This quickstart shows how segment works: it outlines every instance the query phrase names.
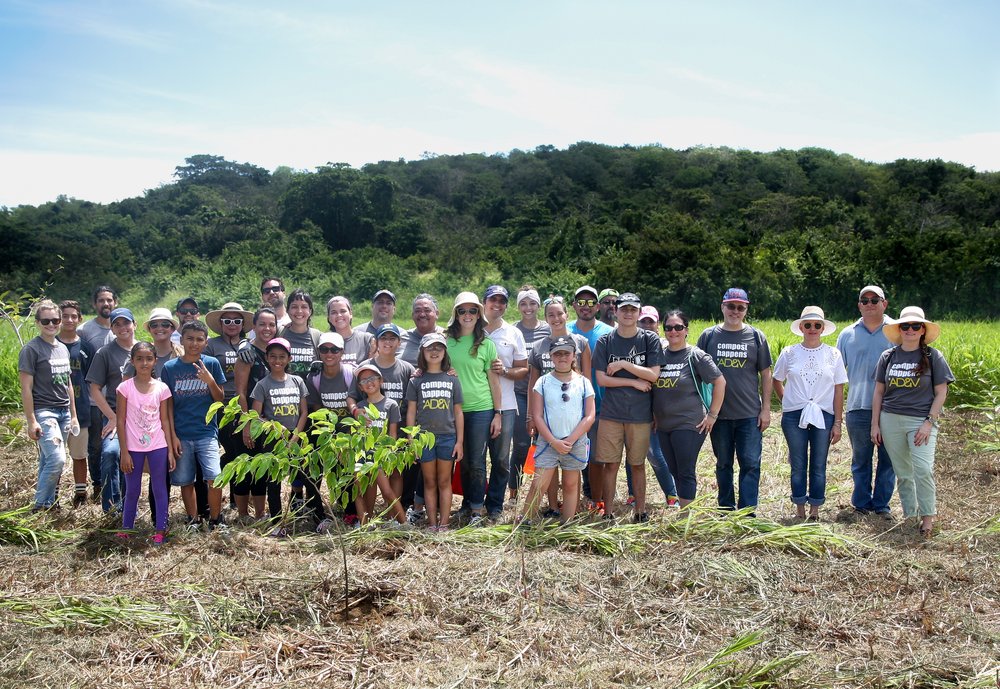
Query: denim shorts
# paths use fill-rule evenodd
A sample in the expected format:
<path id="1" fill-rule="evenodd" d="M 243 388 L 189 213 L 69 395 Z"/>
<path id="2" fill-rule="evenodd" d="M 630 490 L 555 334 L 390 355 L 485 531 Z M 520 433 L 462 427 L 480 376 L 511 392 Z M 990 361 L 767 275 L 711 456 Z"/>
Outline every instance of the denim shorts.
<path id="1" fill-rule="evenodd" d="M 535 452 L 535 463 L 536 469 L 545 469 L 560 468 L 566 470 L 582 470 L 587 466 L 589 457 L 590 443 L 588 436 L 584 435 L 573 445 L 570 454 L 561 455 L 550 445 L 543 440 L 538 440 Z"/>
<path id="2" fill-rule="evenodd" d="M 434 447 L 424 449 L 419 459 L 419 463 L 429 463 L 438 460 L 450 461 L 454 459 L 453 454 L 456 444 L 457 436 L 453 434 L 436 434 Z"/>
<path id="3" fill-rule="evenodd" d="M 196 475 L 196 460 L 202 469 L 202 475 L 205 481 L 213 481 L 221 472 L 219 447 L 218 438 L 214 437 L 192 440 L 181 440 L 182 451 L 181 455 L 176 461 L 176 467 L 170 474 L 171 484 L 177 486 L 190 485 L 194 483 Z"/>

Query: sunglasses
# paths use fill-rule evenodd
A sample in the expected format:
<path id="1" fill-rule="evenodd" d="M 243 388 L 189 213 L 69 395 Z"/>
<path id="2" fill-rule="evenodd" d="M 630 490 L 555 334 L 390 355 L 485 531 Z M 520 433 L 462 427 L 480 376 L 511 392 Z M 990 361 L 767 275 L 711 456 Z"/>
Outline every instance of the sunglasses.
<path id="1" fill-rule="evenodd" d="M 45 326 L 54 325 L 60 325 L 62 318 L 39 318 L 38 321 L 41 325 Z"/>
<path id="2" fill-rule="evenodd" d="M 725 304 L 727 309 L 739 312 L 743 312 L 747 310 L 747 306 L 743 304 L 729 302 Z"/>
<path id="3" fill-rule="evenodd" d="M 182 308 L 177 310 L 178 313 L 184 315 L 196 315 L 200 313 L 198 309 L 194 308 Z"/>
<path id="4" fill-rule="evenodd" d="M 261 289 L 261 294 L 277 293 L 282 291 L 284 289 L 280 286 L 274 286 L 270 287 L 265 287 Z"/>
<path id="5" fill-rule="evenodd" d="M 152 329 L 173 328 L 173 323 L 169 321 L 153 321 L 155 322 L 150 322 L 149 327 Z"/>
<path id="6" fill-rule="evenodd" d="M 359 379 L 359 384 L 364 385 L 374 382 L 379 381 L 380 377 L 376 375 L 372 375 L 362 379 Z"/>
<path id="7" fill-rule="evenodd" d="M 567 393 L 570 384 L 565 382 L 561 384 L 562 395 L 561 397 L 563 402 L 567 402 L 571 399 Z"/>
<path id="8" fill-rule="evenodd" d="M 858 300 L 861 305 L 875 305 L 879 304 L 882 300 L 876 297 L 877 298 L 862 298 Z"/>
<path id="9" fill-rule="evenodd" d="M 242 325 L 244 321 L 242 318 L 221 318 L 220 321 L 223 325 L 231 326 L 234 325 Z"/>
<path id="10" fill-rule="evenodd" d="M 825 326 L 821 323 L 805 322 L 801 324 L 801 328 L 808 331 L 813 329 L 819 331 L 821 331 Z"/>
<path id="11" fill-rule="evenodd" d="M 577 306 L 587 306 L 591 307 L 596 306 L 599 302 L 594 299 L 578 299 L 573 302 Z"/>
<path id="12" fill-rule="evenodd" d="M 682 324 L 668 325 L 665 324 L 663 327 L 665 333 L 666 332 L 673 331 L 680 332 L 686 329 L 687 326 Z"/>
<path id="13" fill-rule="evenodd" d="M 343 348 L 331 345 L 319 346 L 318 351 L 322 354 L 334 354 L 343 352 Z"/>
<path id="14" fill-rule="evenodd" d="M 614 300 L 605 300 L 600 302 L 601 305 L 606 306 L 612 306 L 616 305 L 616 301 Z"/>
<path id="15" fill-rule="evenodd" d="M 458 308 L 456 311 L 457 315 L 461 316 L 468 315 L 472 315 L 474 316 L 479 314 L 479 310 L 478 307 L 471 307 L 469 308 Z"/>
<path id="16" fill-rule="evenodd" d="M 899 329 L 902 331 L 912 331 L 916 332 L 920 331 L 923 327 L 923 323 L 904 323 L 899 325 Z"/>

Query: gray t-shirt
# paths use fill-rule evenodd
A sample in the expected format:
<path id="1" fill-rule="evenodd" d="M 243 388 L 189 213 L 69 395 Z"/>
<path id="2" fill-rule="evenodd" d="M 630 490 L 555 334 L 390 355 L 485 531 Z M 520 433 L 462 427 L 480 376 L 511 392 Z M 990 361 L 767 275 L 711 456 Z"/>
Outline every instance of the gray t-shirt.
<path id="1" fill-rule="evenodd" d="M 46 408 L 69 408 L 69 389 L 71 382 L 71 370 L 69 352 L 65 345 L 56 339 L 53 344 L 49 344 L 40 336 L 36 336 L 27 342 L 19 353 L 18 364 L 18 371 L 33 376 L 32 389 L 32 399 L 35 409 Z"/>
<path id="2" fill-rule="evenodd" d="M 375 365 L 381 373 L 382 377 L 381 390 L 383 395 L 392 399 L 401 406 L 405 397 L 405 392 L 415 370 L 414 366 L 397 358 L 392 365 L 384 368 L 373 359 L 366 359 L 363 363 L 369 363 Z M 350 394 L 352 398 L 361 403 L 368 404 L 362 400 L 363 394 L 360 389 L 357 378 L 355 376 Z"/>
<path id="3" fill-rule="evenodd" d="M 347 400 L 354 376 L 353 367 L 341 365 L 341 369 L 337 375 L 332 377 L 325 376 L 322 372 L 310 374 L 306 379 L 309 396 L 308 401 L 311 409 L 316 410 L 323 408 L 330 409 L 340 418 L 348 416 L 347 405 Z"/>
<path id="4" fill-rule="evenodd" d="M 614 361 L 625 360 L 642 367 L 653 367 L 660 366 L 662 362 L 662 347 L 659 339 L 654 332 L 639 329 L 634 337 L 624 337 L 616 330 L 601 336 L 597 343 L 592 362 L 594 370 L 606 373 L 608 365 Z M 606 387 L 599 418 L 624 423 L 647 423 L 652 421 L 651 400 L 651 392 L 643 392 L 633 387 Z M 628 371 L 620 370 L 612 377 L 638 380 L 637 376 Z"/>
<path id="5" fill-rule="evenodd" d="M 278 381 L 269 375 L 256 384 L 251 394 L 251 400 L 262 402 L 262 416 L 267 419 L 276 421 L 289 430 L 295 430 L 299 420 L 301 400 L 307 397 L 306 385 L 301 378 L 293 375 L 287 375 L 284 381 Z"/>
<path id="6" fill-rule="evenodd" d="M 421 377 L 413 379 L 406 392 L 407 409 L 410 401 L 416 402 L 416 422 L 423 430 L 438 434 L 456 434 L 454 405 L 463 403 L 462 389 L 458 377 L 443 372 L 437 373 L 425 373 Z"/>
<path id="7" fill-rule="evenodd" d="M 396 424 L 397 428 L 401 423 L 400 405 L 394 400 L 384 396 L 378 403 L 369 403 L 367 400 L 363 403 L 366 410 L 370 404 L 375 406 L 379 413 L 379 417 L 375 424 L 381 423 L 384 431 L 388 432 L 390 424 Z"/>
<path id="8" fill-rule="evenodd" d="M 404 332 L 401 341 L 399 349 L 397 351 L 397 358 L 407 362 L 416 367 L 418 359 L 420 344 L 423 336 L 414 328 Z M 435 332 L 443 333 L 444 329 L 439 326 L 435 326 Z"/>
<path id="9" fill-rule="evenodd" d="M 524 340 L 527 358 L 530 363 L 535 343 L 548 335 L 551 330 L 549 325 L 543 321 L 539 321 L 535 328 L 529 328 L 525 326 L 519 321 L 513 325 L 520 331 Z M 515 381 L 515 395 L 527 396 L 528 391 L 529 375 Z"/>
<path id="10" fill-rule="evenodd" d="M 89 342 L 93 348 L 95 352 L 100 350 L 104 346 L 112 341 L 114 337 L 110 327 L 105 327 L 96 321 L 96 318 L 84 323 L 78 327 L 77 332 L 78 336 Z"/>
<path id="11" fill-rule="evenodd" d="M 126 367 L 130 362 L 129 356 L 130 352 L 119 345 L 116 339 L 98 350 L 86 378 L 87 382 L 96 384 L 104 389 L 105 398 L 111 408 L 115 410 L 117 398 L 116 394 L 118 386 L 122 381 Z"/>
<path id="12" fill-rule="evenodd" d="M 360 327 L 354 329 L 349 337 L 345 338 L 345 342 L 344 351 L 341 358 L 341 364 L 346 363 L 356 367 L 364 360 L 368 358 L 374 339 L 374 335 Z"/>
<path id="13" fill-rule="evenodd" d="M 876 382 L 885 383 L 882 410 L 888 412 L 906 416 L 925 417 L 929 414 L 934 396 L 933 385 L 954 382 L 955 378 L 948 364 L 938 350 L 930 348 L 932 366 L 918 377 L 917 372 L 922 356 L 921 350 L 905 351 L 900 347 L 894 347 L 882 353 L 876 367 L 875 376 Z"/>
<path id="14" fill-rule="evenodd" d="M 291 347 L 291 361 L 288 372 L 292 374 L 303 378 L 308 375 L 312 362 L 319 358 L 314 344 L 319 341 L 320 333 L 316 328 L 310 328 L 305 332 L 300 333 L 291 331 L 290 327 L 286 327 L 281 332 L 279 336 L 287 340 Z"/>
<path id="15" fill-rule="evenodd" d="M 732 420 L 758 417 L 761 410 L 761 400 L 759 390 L 759 372 L 770 368 L 772 364 L 770 349 L 763 333 L 747 324 L 739 331 L 728 331 L 719 326 L 708 327 L 698 338 L 697 346 L 711 356 L 726 380 L 726 395 L 719 415 L 720 419 Z"/>
<path id="16" fill-rule="evenodd" d="M 225 399 L 228 400 L 236 396 L 235 367 L 238 358 L 237 354 L 238 344 L 234 345 L 221 335 L 208 340 L 203 353 L 217 359 L 220 363 L 227 381 L 222 387 Z"/>
<path id="17" fill-rule="evenodd" d="M 550 335 L 546 335 L 536 342 L 528 358 L 529 366 L 537 370 L 540 376 L 547 374 L 554 370 L 554 366 L 551 359 L 549 348 L 553 339 Z M 577 350 L 575 359 L 576 363 L 577 371 L 582 373 L 582 353 L 585 348 L 589 348 L 588 340 L 583 336 L 575 334 L 570 334 L 577 346 Z"/>
<path id="18" fill-rule="evenodd" d="M 718 368 L 710 356 L 697 347 L 689 346 L 676 352 L 664 347 L 663 354 L 663 365 L 659 376 L 653 389 L 653 414 L 656 420 L 658 430 L 667 432 L 679 430 L 695 430 L 697 425 L 703 421 L 706 411 L 692 374 L 689 356 L 701 381 L 711 383 L 722 375 Z"/>

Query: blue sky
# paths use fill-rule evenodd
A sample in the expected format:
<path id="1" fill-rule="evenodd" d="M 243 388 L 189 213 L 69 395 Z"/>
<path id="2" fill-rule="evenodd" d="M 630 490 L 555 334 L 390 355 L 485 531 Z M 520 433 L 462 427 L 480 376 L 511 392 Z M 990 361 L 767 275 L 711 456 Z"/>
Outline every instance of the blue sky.
<path id="1" fill-rule="evenodd" d="M 307 170 L 331 161 L 352 163 L 467 152 L 495 153 L 582 141 L 684 148 L 701 145 L 766 150 L 817 146 L 879 162 L 903 157 L 951 159 L 984 170 L 1000 170 L 1000 52 L 995 48 L 1000 2 L 843 1 L 839 2 L 569 2 L 258 2 L 254 0 L 0 1 L 0 205 L 39 204 L 62 194 L 102 202 L 138 195 L 172 179 L 173 169 L 192 154 L 208 153 L 273 169 L 281 164 Z"/>

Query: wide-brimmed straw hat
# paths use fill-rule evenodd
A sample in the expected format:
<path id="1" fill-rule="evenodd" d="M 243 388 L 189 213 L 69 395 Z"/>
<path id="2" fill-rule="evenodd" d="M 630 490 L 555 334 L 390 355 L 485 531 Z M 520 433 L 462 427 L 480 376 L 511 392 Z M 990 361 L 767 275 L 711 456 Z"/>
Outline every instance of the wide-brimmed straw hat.
<path id="1" fill-rule="evenodd" d="M 475 293 L 467 291 L 462 292 L 457 295 L 451 312 L 451 316 L 448 322 L 449 327 L 456 321 L 458 307 L 464 304 L 476 305 L 479 309 L 479 317 L 485 326 L 488 322 L 485 316 L 483 304 Z"/>
<path id="2" fill-rule="evenodd" d="M 159 307 L 153 309 L 150 313 L 149 318 L 145 321 L 144 326 L 148 332 L 150 329 L 150 323 L 156 321 L 169 321 L 175 330 L 178 328 L 178 322 L 167 308 Z"/>
<path id="3" fill-rule="evenodd" d="M 243 309 L 242 305 L 236 302 L 228 302 L 219 309 L 211 311 L 205 316 L 205 323 L 211 330 L 218 334 L 222 335 L 223 331 L 220 319 L 224 313 L 241 313 L 243 320 L 241 330 L 244 334 L 252 328 L 253 313 Z"/>
<path id="4" fill-rule="evenodd" d="M 929 344 L 939 337 L 941 330 L 940 325 L 926 319 L 923 311 L 920 307 L 914 306 L 906 306 L 901 312 L 899 317 L 895 322 L 887 324 L 883 327 L 883 332 L 888 340 L 896 344 L 901 344 L 902 338 L 899 326 L 902 323 L 924 323 L 925 335 L 924 343 Z"/>
<path id="5" fill-rule="evenodd" d="M 799 319 L 792 322 L 790 328 L 792 333 L 801 336 L 805 335 L 801 328 L 801 323 L 805 321 L 821 321 L 824 325 L 821 335 L 826 336 L 835 332 L 837 328 L 835 323 L 826 319 L 823 309 L 817 306 L 807 306 L 802 311 Z"/>

